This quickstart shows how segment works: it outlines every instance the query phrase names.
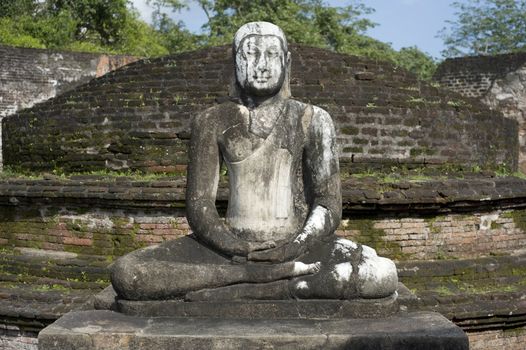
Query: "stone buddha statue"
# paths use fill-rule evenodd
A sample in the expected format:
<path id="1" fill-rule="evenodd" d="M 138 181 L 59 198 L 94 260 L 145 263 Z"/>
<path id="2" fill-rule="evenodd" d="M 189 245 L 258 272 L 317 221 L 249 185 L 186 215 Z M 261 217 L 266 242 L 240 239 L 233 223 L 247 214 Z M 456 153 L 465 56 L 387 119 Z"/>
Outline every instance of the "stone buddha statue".
<path id="1" fill-rule="evenodd" d="M 376 255 L 375 249 L 337 237 L 334 233 L 341 220 L 341 193 L 335 130 L 330 116 L 325 110 L 290 98 L 289 75 L 291 59 L 285 36 L 280 28 L 268 22 L 252 22 L 242 26 L 235 35 L 233 45 L 236 81 L 230 100 L 205 110 L 193 120 L 189 154 L 187 194 L 187 216 L 193 233 L 185 237 L 135 251 L 118 259 L 112 267 L 111 278 L 115 290 L 122 299 L 135 300 L 183 299 L 187 301 L 239 300 L 384 298 L 396 293 L 397 273 L 393 261 Z M 228 168 L 229 190 L 228 207 L 224 218 L 220 217 L 215 205 L 221 164 Z"/>

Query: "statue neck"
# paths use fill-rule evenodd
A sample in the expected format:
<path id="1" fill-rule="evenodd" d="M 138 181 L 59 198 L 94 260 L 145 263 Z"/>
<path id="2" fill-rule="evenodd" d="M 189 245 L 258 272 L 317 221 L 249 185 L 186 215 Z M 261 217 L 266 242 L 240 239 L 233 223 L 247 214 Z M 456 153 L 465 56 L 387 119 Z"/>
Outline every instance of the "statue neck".
<path id="1" fill-rule="evenodd" d="M 266 96 L 259 96 L 249 95 L 242 93 L 241 98 L 244 105 L 250 109 L 254 109 L 262 106 L 276 104 L 280 103 L 283 99 L 281 95 L 278 93 L 274 95 Z"/>

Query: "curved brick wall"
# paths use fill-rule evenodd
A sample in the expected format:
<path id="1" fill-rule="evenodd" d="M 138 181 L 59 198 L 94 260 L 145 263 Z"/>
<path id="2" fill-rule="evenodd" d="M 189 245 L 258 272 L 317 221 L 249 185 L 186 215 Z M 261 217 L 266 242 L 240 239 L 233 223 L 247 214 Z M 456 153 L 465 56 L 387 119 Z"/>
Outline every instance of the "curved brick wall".
<path id="1" fill-rule="evenodd" d="M 452 58 L 447 59 L 439 65 L 433 77 L 433 79 L 443 86 L 467 96 L 480 98 L 485 96 L 491 88 L 493 83 L 496 79 L 503 78 L 509 73 L 515 71 L 526 64 L 526 53 L 522 52 L 488 56 L 472 56 Z"/>
<path id="2" fill-rule="evenodd" d="M 485 104 L 491 108 L 502 112 L 504 116 L 518 122 L 519 154 L 519 169 L 526 174 L 526 52 L 513 53 L 490 56 L 461 57 L 446 60 L 440 64 L 434 76 L 434 80 L 442 86 L 465 96 L 478 98 Z"/>
<path id="3" fill-rule="evenodd" d="M 3 120 L 4 164 L 34 170 L 49 170 L 57 167 L 69 171 L 82 171 L 106 168 L 172 172 L 185 169 L 189 121 L 197 113 L 228 93 L 228 82 L 233 74 L 229 47 L 217 47 L 180 55 L 136 62 L 53 99 L 9 117 Z M 503 163 L 516 169 L 517 147 L 517 123 L 490 111 L 480 103 L 417 81 L 412 75 L 388 64 L 309 47 L 292 46 L 292 93 L 295 98 L 322 106 L 331 113 L 338 129 L 342 161 L 346 163 L 379 163 L 434 164 L 453 163 L 486 167 Z"/>

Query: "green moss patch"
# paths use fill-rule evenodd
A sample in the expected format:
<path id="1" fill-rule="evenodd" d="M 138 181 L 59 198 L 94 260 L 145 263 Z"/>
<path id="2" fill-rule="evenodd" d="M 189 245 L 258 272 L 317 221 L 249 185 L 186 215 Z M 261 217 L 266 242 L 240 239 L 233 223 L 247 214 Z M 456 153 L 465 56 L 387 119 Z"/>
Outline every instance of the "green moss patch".
<path id="1" fill-rule="evenodd" d="M 403 253 L 401 248 L 396 242 L 389 242 L 384 239 L 386 235 L 384 230 L 375 228 L 374 225 L 375 221 L 373 219 L 362 217 L 354 217 L 349 220 L 344 228 L 347 230 L 355 230 L 359 232 L 359 234 L 351 238 L 357 242 L 371 247 L 381 252 L 381 254 L 397 260 L 404 260 L 408 255 Z"/>

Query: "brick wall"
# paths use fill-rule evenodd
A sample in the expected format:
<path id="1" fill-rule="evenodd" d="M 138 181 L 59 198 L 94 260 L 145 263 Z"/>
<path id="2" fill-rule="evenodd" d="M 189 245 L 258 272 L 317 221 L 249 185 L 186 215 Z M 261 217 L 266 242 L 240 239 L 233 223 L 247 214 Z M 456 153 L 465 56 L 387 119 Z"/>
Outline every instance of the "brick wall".
<path id="1" fill-rule="evenodd" d="M 454 259 L 513 253 L 526 249 L 526 231 L 523 226 L 526 221 L 526 213 L 522 211 L 490 211 L 434 216 L 402 218 L 394 216 L 378 217 L 357 217 L 355 213 L 345 212 L 343 223 L 335 234 L 371 246 L 378 250 L 379 254 L 404 260 Z M 41 206 L 43 216 L 22 208 L 11 210 L 3 208 L 4 214 L 12 217 L 0 221 L 0 246 L 37 248 L 86 254 L 115 256 L 119 256 L 144 246 L 183 236 L 190 232 L 184 213 L 175 211 L 165 212 L 105 210 L 85 211 L 81 208 Z"/>
<path id="2" fill-rule="evenodd" d="M 92 210 L 84 207 L 50 206 L 41 206 L 38 214 L 34 210 L 23 208 L 17 208 L 13 211 L 8 209 L 2 214 L 9 216 L 0 222 L 0 245 L 11 247 L 22 247 L 71 252 L 92 255 L 119 256 L 139 248 L 149 245 L 180 237 L 189 233 L 189 227 L 183 212 L 175 210 L 166 211 L 150 210 L 124 210 L 100 209 Z"/>
<path id="3" fill-rule="evenodd" d="M 523 225 L 526 221 L 526 213 L 522 211 L 492 211 L 445 215 L 436 217 L 409 217 L 405 215 L 381 217 L 364 217 L 351 212 L 344 212 L 344 221 L 336 233 L 340 236 L 375 247 L 383 255 L 400 260 L 420 260 L 476 257 L 503 254 L 512 254 L 526 249 L 526 232 Z M 183 236 L 190 232 L 184 212 L 170 210 L 169 212 L 101 209 L 91 210 L 82 208 L 41 206 L 38 214 L 34 209 L 18 208 L 10 210 L 3 207 L 4 214 L 12 217 L 0 221 L 0 245 L 9 247 L 13 246 L 72 252 L 97 255 L 119 256 L 144 246 Z"/>
<path id="4" fill-rule="evenodd" d="M 526 247 L 526 179 L 480 177 L 431 180 L 424 183 L 402 181 L 395 183 L 380 183 L 371 178 L 362 179 L 346 178 L 343 182 L 343 220 L 337 234 L 375 247 L 380 253 L 398 260 L 401 280 L 431 285 L 435 279 L 448 278 L 461 279 L 463 275 L 476 276 L 484 283 L 484 278 L 500 278 L 496 284 L 511 282 L 503 279 L 506 273 L 513 274 L 513 269 L 524 266 L 520 256 L 509 256 L 523 251 Z M 179 237 L 189 233 L 189 228 L 184 215 L 185 181 L 182 177 L 161 178 L 156 180 L 135 179 L 124 177 L 76 176 L 69 178 L 47 176 L 43 179 L 4 179 L 0 184 L 0 246 L 4 253 L 14 246 L 78 253 L 85 261 L 89 255 L 98 264 L 90 265 L 77 259 L 68 266 L 64 261 L 58 266 L 47 264 L 45 272 L 33 260 L 13 261 L 2 268 L 15 276 L 22 271 L 48 275 L 59 274 L 64 278 L 79 275 L 79 271 L 86 271 L 94 281 L 114 257 L 144 246 Z M 490 319 L 495 315 L 486 313 L 486 308 L 471 303 L 482 298 L 481 304 L 485 306 L 495 301 L 504 304 L 504 312 L 498 308 L 501 319 L 511 313 L 515 316 L 524 311 L 518 298 L 511 304 L 503 293 L 473 295 L 428 295 L 426 287 L 421 289 L 422 308 L 439 306 L 438 310 L 458 323 L 457 315 L 462 322 L 471 321 L 469 336 L 472 349 L 521 349 L 525 339 L 521 329 L 505 330 L 486 330 L 477 313 Z M 0 333 L 0 343 L 9 348 L 36 349 L 36 339 L 25 335 Z M 219 186 L 218 209 L 224 212 L 227 195 L 224 182 Z M 502 327 L 496 320 L 492 326 Z M 458 260 L 473 257 L 472 261 Z"/>
<path id="5" fill-rule="evenodd" d="M 4 148 L 5 164 L 35 170 L 63 169 L 67 171 L 84 171 L 105 168 L 123 170 L 132 169 L 155 172 L 175 172 L 185 169 L 189 124 L 192 117 L 228 94 L 228 83 L 232 77 L 231 47 L 217 47 L 195 52 L 134 63 L 30 109 L 26 109 L 4 120 Z M 321 106 L 329 111 L 336 123 L 342 159 L 351 163 L 437 164 L 452 163 L 490 167 L 504 163 L 512 168 L 516 167 L 517 149 L 517 132 L 515 123 L 489 110 L 480 103 L 417 81 L 414 76 L 387 63 L 334 53 L 326 50 L 293 45 L 291 87 L 294 98 Z"/>
<path id="6" fill-rule="evenodd" d="M 15 326 L 0 324 L 0 349 L 7 350 L 38 350 L 37 332 L 25 332 L 21 331 Z"/>
<path id="7" fill-rule="evenodd" d="M 524 328 L 518 328 L 520 329 L 498 330 L 491 330 L 483 332 L 468 333 L 468 336 L 471 350 L 505 349 L 508 350 L 522 350 L 526 348 L 526 333 Z"/>
<path id="8" fill-rule="evenodd" d="M 4 46 L 0 45 L 0 98 L 0 117 L 5 117 L 23 108 L 27 108 L 74 88 L 94 78 L 99 77 L 117 68 L 137 60 L 137 58 L 130 56 L 111 56 L 98 54 L 55 51 L 40 49 L 21 48 Z"/>
<path id="9" fill-rule="evenodd" d="M 518 122 L 519 154 L 519 167 L 521 171 L 526 172 L 526 52 L 491 56 L 464 57 L 445 60 L 438 68 L 434 78 L 440 85 L 465 96 L 477 98 L 492 109 L 502 112 L 504 116 Z"/>
<path id="10" fill-rule="evenodd" d="M 441 85 L 447 88 L 460 93 L 465 96 L 480 98 L 486 95 L 496 79 L 501 78 L 518 69 L 526 63 L 526 53 L 509 54 L 490 56 L 474 56 L 454 58 L 450 58 L 441 63 L 434 75 L 433 80 L 437 81 Z"/>
<path id="11" fill-rule="evenodd" d="M 14 113 L 18 110 L 29 107 L 72 89 L 92 79 L 103 75 L 112 70 L 138 59 L 130 56 L 111 56 L 98 54 L 63 52 L 39 49 L 19 48 L 0 45 L 0 120 L 5 117 Z M 0 164 L 2 163 L 0 154 Z"/>
<path id="12" fill-rule="evenodd" d="M 341 236 L 373 246 L 378 250 L 380 254 L 403 260 L 420 260 L 470 258 L 483 256 L 516 253 L 526 248 L 526 233 L 524 225 L 526 217 L 524 210 L 501 211 L 493 211 L 473 212 L 458 214 L 432 215 L 419 217 L 415 215 L 407 216 L 407 214 L 379 217 L 362 217 L 350 214 L 345 219 L 337 232 Z"/>
<path id="13" fill-rule="evenodd" d="M 526 179 L 475 179 L 442 181 L 432 181 L 427 184 L 377 184 L 374 191 L 369 180 L 366 185 L 359 180 L 343 181 L 343 220 L 336 234 L 374 247 L 382 254 L 398 260 L 417 260 L 463 258 L 516 253 L 526 248 L 526 211 L 523 206 L 526 195 Z M 186 235 L 190 232 L 185 216 L 184 207 L 185 190 L 184 179 L 145 181 L 118 179 L 81 178 L 77 179 L 22 180 L 14 179 L 0 184 L 0 245 L 8 247 L 23 247 L 75 252 L 91 255 L 118 256 L 143 246 Z M 218 207 L 221 212 L 225 209 L 226 190 L 222 184 L 219 193 Z"/>

